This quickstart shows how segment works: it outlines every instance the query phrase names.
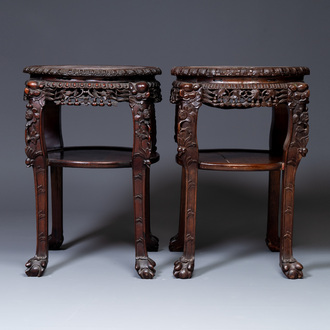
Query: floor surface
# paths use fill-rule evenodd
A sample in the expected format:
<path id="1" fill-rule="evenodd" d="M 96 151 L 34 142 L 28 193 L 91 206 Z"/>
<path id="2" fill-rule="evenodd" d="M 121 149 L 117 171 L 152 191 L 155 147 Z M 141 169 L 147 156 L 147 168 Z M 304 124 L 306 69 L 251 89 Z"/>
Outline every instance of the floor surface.
<path id="1" fill-rule="evenodd" d="M 0 274 L 1 298 L 1 329 L 117 329 L 194 329 L 259 330 L 297 329 L 304 330 L 323 329 L 328 324 L 330 301 L 330 268 L 329 225 L 326 221 L 328 215 L 321 210 L 316 197 L 315 203 L 306 208 L 303 196 L 298 198 L 296 218 L 300 218 L 296 225 L 294 255 L 304 266 L 304 280 L 289 280 L 284 278 L 278 265 L 278 253 L 271 253 L 264 244 L 266 204 L 263 197 L 242 192 L 236 195 L 236 200 L 242 204 L 239 208 L 229 203 L 233 196 L 230 191 L 221 197 L 224 203 L 219 207 L 208 194 L 204 194 L 202 185 L 199 201 L 196 262 L 193 278 L 188 280 L 175 279 L 172 274 L 173 263 L 181 254 L 169 252 L 167 246 L 170 236 L 176 233 L 178 204 L 172 208 L 159 207 L 156 197 L 152 211 L 154 234 L 160 237 L 160 251 L 148 254 L 158 263 L 156 277 L 152 280 L 139 279 L 134 268 L 134 257 L 132 209 L 120 213 L 121 205 L 107 214 L 91 212 L 65 212 L 65 241 L 62 250 L 50 252 L 48 268 L 42 278 L 27 278 L 24 272 L 24 264 L 34 253 L 35 235 L 33 211 L 23 214 L 2 214 L 0 258 L 3 270 Z M 222 221 L 217 221 L 214 217 L 218 206 L 223 212 Z M 324 222 L 322 230 L 307 222 L 311 220 Z M 168 194 L 164 201 L 177 198 Z"/>

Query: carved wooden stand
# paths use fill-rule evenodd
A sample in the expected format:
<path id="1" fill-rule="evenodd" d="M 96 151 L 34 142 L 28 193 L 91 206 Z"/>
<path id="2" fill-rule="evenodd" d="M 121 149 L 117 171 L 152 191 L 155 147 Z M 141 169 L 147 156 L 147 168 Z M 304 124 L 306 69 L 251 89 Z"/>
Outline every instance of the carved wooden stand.
<path id="1" fill-rule="evenodd" d="M 26 164 L 33 167 L 35 182 L 37 229 L 37 242 L 36 255 L 26 263 L 26 275 L 31 276 L 41 276 L 45 271 L 48 261 L 48 249 L 59 249 L 63 241 L 63 218 L 62 179 L 63 167 L 96 168 L 113 168 L 132 167 L 133 173 L 133 183 L 136 253 L 136 269 L 141 278 L 153 278 L 155 273 L 155 262 L 148 257 L 147 251 L 158 251 L 158 239 L 150 233 L 149 186 L 150 164 L 159 161 L 159 156 L 156 150 L 156 125 L 154 103 L 161 101 L 160 84 L 155 79 L 155 75 L 161 74 L 161 69 L 153 67 L 122 67 L 98 66 L 94 67 L 78 66 L 31 66 L 23 70 L 30 75 L 30 80 L 26 82 L 25 97 L 27 101 L 26 120 Z M 134 139 L 133 148 L 111 147 L 64 147 L 61 131 L 61 105 L 75 105 L 109 106 L 117 102 L 128 102 L 131 108 L 133 116 Z M 48 165 L 51 169 L 52 219 L 52 232 L 48 237 Z"/>
<path id="2" fill-rule="evenodd" d="M 245 171 L 269 171 L 269 199 L 266 243 L 271 251 L 280 251 L 280 265 L 283 272 L 290 279 L 302 278 L 302 272 L 303 266 L 293 258 L 292 249 L 292 242 L 295 174 L 301 158 L 307 154 L 308 130 L 308 117 L 307 106 L 309 95 L 308 85 L 303 82 L 304 75 L 309 75 L 309 69 L 305 67 L 177 67 L 172 69 L 172 75 L 178 76 L 173 85 L 171 96 L 171 102 L 176 104 L 176 141 L 178 145 L 177 161 L 182 167 L 181 204 L 179 230 L 178 234 L 171 239 L 169 247 L 171 251 L 183 251 L 183 256 L 174 263 L 174 276 L 180 278 L 191 278 L 194 267 L 196 210 L 197 182 L 198 169 L 210 170 Z M 270 150 L 232 150 L 227 149 L 207 150 L 199 150 L 197 138 L 197 121 L 198 111 L 202 104 L 224 109 L 261 107 L 272 107 L 273 115 L 270 136 Z M 281 211 L 280 237 L 278 231 L 279 203 Z M 280 188 L 282 192 L 282 199 L 280 204 Z M 280 182 L 282 172 L 282 188 Z"/>

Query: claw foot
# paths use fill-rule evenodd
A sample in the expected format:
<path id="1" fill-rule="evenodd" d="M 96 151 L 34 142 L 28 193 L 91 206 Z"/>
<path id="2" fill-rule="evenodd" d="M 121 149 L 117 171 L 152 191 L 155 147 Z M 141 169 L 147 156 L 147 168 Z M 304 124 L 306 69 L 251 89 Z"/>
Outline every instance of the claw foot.
<path id="1" fill-rule="evenodd" d="M 28 260 L 28 262 L 24 265 L 28 268 L 25 272 L 27 276 L 32 277 L 38 277 L 42 276 L 47 266 L 48 261 L 47 257 L 38 257 L 36 256 Z"/>
<path id="2" fill-rule="evenodd" d="M 280 243 L 279 238 L 274 240 L 269 240 L 271 239 L 266 238 L 266 244 L 270 251 L 273 252 L 279 252 L 280 250 Z"/>
<path id="3" fill-rule="evenodd" d="M 281 268 L 286 277 L 290 279 L 301 279 L 303 276 L 303 271 L 302 273 L 303 266 L 298 262 L 294 259 L 290 260 L 285 260 L 281 262 Z"/>
<path id="4" fill-rule="evenodd" d="M 183 240 L 179 238 L 179 234 L 177 234 L 171 238 L 170 241 L 169 246 L 169 250 L 172 252 L 182 252 L 184 244 L 183 245 Z"/>
<path id="5" fill-rule="evenodd" d="M 137 257 L 136 260 L 135 268 L 137 272 L 142 279 L 152 279 L 154 276 L 156 272 L 157 271 L 153 268 L 156 266 L 156 263 L 151 259 L 147 257 Z"/>
<path id="6" fill-rule="evenodd" d="M 174 268 L 173 273 L 176 278 L 186 279 L 192 277 L 192 275 L 194 268 L 194 259 L 186 259 L 183 257 L 182 257 L 174 263 Z"/>
<path id="7" fill-rule="evenodd" d="M 59 250 L 62 245 L 63 241 L 64 241 L 64 237 L 62 235 L 61 239 L 56 239 L 54 236 L 50 235 L 48 237 L 48 248 L 51 250 Z"/>
<path id="8" fill-rule="evenodd" d="M 157 252 L 159 247 L 159 239 L 155 236 L 151 234 L 150 235 L 146 242 L 147 247 L 147 251 L 152 252 Z"/>

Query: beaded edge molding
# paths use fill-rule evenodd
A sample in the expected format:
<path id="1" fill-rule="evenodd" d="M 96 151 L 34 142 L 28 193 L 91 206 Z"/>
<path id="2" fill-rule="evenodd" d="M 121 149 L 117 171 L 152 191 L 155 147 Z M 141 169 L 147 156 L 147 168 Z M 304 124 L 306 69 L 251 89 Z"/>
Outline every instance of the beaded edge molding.
<path id="1" fill-rule="evenodd" d="M 287 77 L 309 75 L 310 71 L 308 67 L 175 67 L 171 69 L 171 74 L 177 76 L 196 76 L 213 77 L 217 76 L 232 77 Z"/>
<path id="2" fill-rule="evenodd" d="M 160 75 L 162 72 L 160 68 L 154 67 L 117 67 L 119 68 L 114 67 L 100 66 L 101 67 L 75 66 L 31 66 L 24 68 L 23 72 L 33 75 L 47 75 L 52 76 L 75 77 L 118 77 L 141 76 L 149 76 Z"/>

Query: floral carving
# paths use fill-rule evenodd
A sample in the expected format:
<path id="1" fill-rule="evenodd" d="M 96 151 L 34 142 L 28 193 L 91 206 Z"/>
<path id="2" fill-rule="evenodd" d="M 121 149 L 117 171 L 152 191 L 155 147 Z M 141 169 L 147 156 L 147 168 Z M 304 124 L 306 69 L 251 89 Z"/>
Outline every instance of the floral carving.
<path id="1" fill-rule="evenodd" d="M 308 109 L 306 105 L 309 101 L 310 92 L 306 83 L 302 83 L 300 84 L 290 84 L 288 90 L 288 104 L 293 113 L 292 115 L 293 125 L 293 135 L 291 141 L 290 148 L 296 149 L 302 157 L 306 156 L 308 150 L 306 147 L 308 142 L 309 126 L 309 120 Z"/>
<path id="2" fill-rule="evenodd" d="M 58 105 L 80 106 L 80 105 L 105 106 L 105 105 L 110 106 L 115 105 L 119 102 L 125 102 L 129 101 L 130 91 L 130 84 L 123 82 L 79 82 L 67 80 L 62 81 L 34 81 L 35 84 L 42 86 L 44 95 L 46 101 L 51 101 Z M 159 82 L 155 81 L 148 82 L 150 98 L 157 102 L 161 102 L 160 86 Z M 32 90 L 35 94 L 42 91 Z M 31 93 L 31 88 L 28 92 Z"/>
<path id="3" fill-rule="evenodd" d="M 152 145 L 151 140 L 151 104 L 147 101 L 150 96 L 149 88 L 147 83 L 142 82 L 140 83 L 130 83 L 130 91 L 129 104 L 133 111 L 135 133 L 136 139 L 138 141 L 138 148 L 134 148 L 134 157 L 143 157 L 145 164 L 150 165 L 150 158 Z"/>
<path id="4" fill-rule="evenodd" d="M 182 158 L 184 157 L 187 162 L 194 160 L 185 154 L 188 148 L 197 148 L 196 134 L 193 133 L 196 128 L 198 110 L 202 103 L 202 88 L 199 84 L 185 83 L 181 83 L 179 88 L 173 87 L 171 94 L 171 103 L 178 103 L 177 116 L 177 126 L 176 128 L 177 132 L 176 137 L 178 145 L 177 152 L 178 150 L 178 158 Z"/>
<path id="5" fill-rule="evenodd" d="M 258 107 L 262 106 L 264 107 L 268 106 L 269 107 L 282 103 L 286 102 L 287 98 L 287 88 L 279 89 L 268 88 L 264 89 L 259 88 L 251 89 L 233 89 L 229 88 L 225 85 L 224 87 L 213 89 L 203 88 L 203 103 L 216 107 L 226 108 L 233 107 L 246 107 Z"/>
<path id="6" fill-rule="evenodd" d="M 42 154 L 40 143 L 40 111 L 44 104 L 44 95 L 41 90 L 43 89 L 45 84 L 34 81 L 29 81 L 26 83 L 26 87 L 24 91 L 24 99 L 29 101 L 25 108 L 27 108 L 25 116 L 26 120 L 25 131 L 25 140 L 26 144 L 25 151 L 27 156 L 26 163 L 28 167 L 33 165 L 35 158 Z"/>

